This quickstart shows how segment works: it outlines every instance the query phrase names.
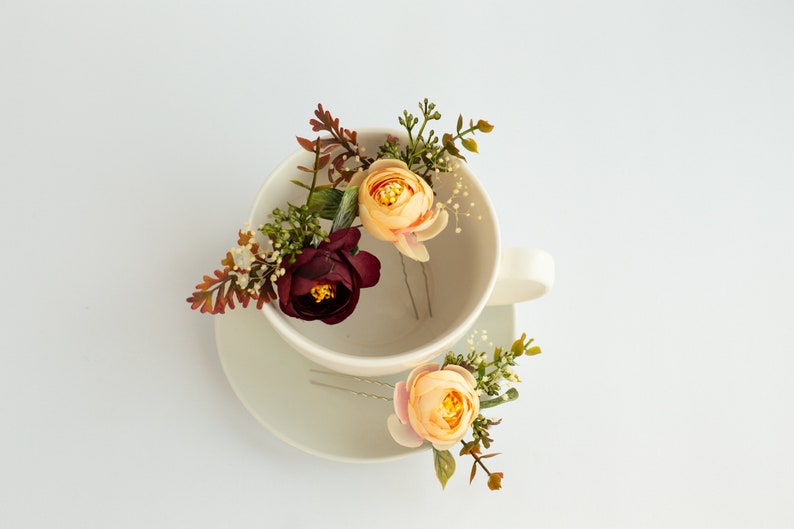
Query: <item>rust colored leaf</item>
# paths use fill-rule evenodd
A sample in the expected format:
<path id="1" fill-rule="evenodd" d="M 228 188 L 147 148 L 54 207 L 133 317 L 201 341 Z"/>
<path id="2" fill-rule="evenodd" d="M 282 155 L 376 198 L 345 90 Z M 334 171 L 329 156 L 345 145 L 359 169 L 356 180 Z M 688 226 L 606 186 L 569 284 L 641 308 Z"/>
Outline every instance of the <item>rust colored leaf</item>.
<path id="1" fill-rule="evenodd" d="M 341 154 L 334 158 L 333 162 L 333 166 L 336 171 L 341 171 L 346 161 L 345 155 Z"/>
<path id="2" fill-rule="evenodd" d="M 209 275 L 205 275 L 202 282 L 196 285 L 196 291 L 186 301 L 191 304 L 193 310 L 199 309 L 201 313 L 224 314 L 226 307 L 234 309 L 234 297 L 239 289 L 233 279 L 228 270 L 216 270 L 213 277 Z"/>
<path id="3" fill-rule="evenodd" d="M 256 305 L 257 309 L 261 309 L 264 305 L 272 300 L 278 299 L 272 283 L 268 281 L 264 281 L 259 291 L 257 298 L 257 303 Z"/>
<path id="4" fill-rule="evenodd" d="M 304 150 L 311 152 L 315 152 L 316 146 L 316 142 L 302 137 L 296 136 L 297 141 Z"/>
<path id="5" fill-rule="evenodd" d="M 213 313 L 218 314 L 223 314 L 225 311 L 225 305 L 224 290 L 225 284 L 222 283 L 219 287 L 216 293 L 216 300 L 215 304 L 213 308 Z"/>
<path id="6" fill-rule="evenodd" d="M 250 231 L 241 229 L 238 233 L 238 246 L 246 246 L 254 237 L 254 233 Z"/>
<path id="7" fill-rule="evenodd" d="M 442 144 L 447 152 L 452 155 L 461 159 L 466 160 L 460 153 L 459 149 L 455 145 L 453 136 L 449 133 L 445 133 L 442 137 Z"/>

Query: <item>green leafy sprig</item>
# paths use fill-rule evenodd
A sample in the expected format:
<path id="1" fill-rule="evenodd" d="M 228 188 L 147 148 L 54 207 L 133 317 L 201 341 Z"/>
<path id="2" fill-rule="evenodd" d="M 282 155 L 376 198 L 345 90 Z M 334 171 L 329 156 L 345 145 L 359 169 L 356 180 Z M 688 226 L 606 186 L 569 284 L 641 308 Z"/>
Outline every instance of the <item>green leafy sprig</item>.
<path id="1" fill-rule="evenodd" d="M 450 168 L 450 155 L 465 160 L 456 143 L 459 139 L 464 149 L 474 153 L 478 153 L 478 144 L 470 136 L 477 132 L 488 133 L 493 130 L 493 126 L 485 120 L 469 121 L 469 126 L 463 129 L 464 121 L 462 115 L 458 117 L 455 134 L 445 132 L 440 138 L 432 128 L 425 132 L 431 122 L 441 120 L 441 115 L 436 109 L 436 105 L 426 98 L 419 104 L 420 116 L 414 116 L 405 109 L 397 121 L 407 130 L 408 142 L 402 150 L 398 138 L 389 136 L 379 151 L 382 157 L 400 159 L 413 171 L 422 177 L 432 187 L 432 176 L 440 172 L 448 172 Z"/>
<path id="2" fill-rule="evenodd" d="M 259 227 L 258 230 L 269 240 L 276 251 L 290 262 L 294 262 L 297 255 L 301 253 L 303 249 L 309 246 L 315 247 L 328 238 L 328 232 L 321 227 L 318 212 L 312 212 L 308 205 L 297 206 L 290 204 L 286 211 L 279 208 L 274 209 L 270 216 L 273 221 Z"/>
<path id="3" fill-rule="evenodd" d="M 502 393 L 502 383 L 516 383 L 521 382 L 513 368 L 517 365 L 516 359 L 521 356 L 533 356 L 541 353 L 541 348 L 532 345 L 534 339 L 527 340 L 526 334 L 522 334 L 507 351 L 497 346 L 489 360 L 486 352 L 478 350 L 474 345 L 473 339 L 469 340 L 471 351 L 465 355 L 448 352 L 443 365 L 455 364 L 466 368 L 474 375 L 476 382 L 475 390 L 492 398 L 480 399 L 480 409 L 486 409 L 518 399 L 518 390 L 512 386 Z M 489 449 L 493 441 L 490 435 L 490 428 L 501 423 L 500 419 L 490 419 L 480 413 L 472 423 L 472 441 L 461 441 L 463 446 L 458 455 L 469 455 L 474 459 L 470 474 L 470 484 L 480 468 L 488 475 L 487 486 L 492 490 L 499 490 L 504 473 L 490 471 L 482 460 L 494 457 L 500 453 L 482 454 L 482 447 Z M 452 457 L 449 451 L 437 451 L 434 447 L 434 458 L 436 462 L 436 474 L 443 487 L 454 472 L 454 465 L 445 464 L 443 474 L 439 470 L 438 460 L 444 461 Z M 448 452 L 445 454 L 436 454 L 436 452 Z"/>

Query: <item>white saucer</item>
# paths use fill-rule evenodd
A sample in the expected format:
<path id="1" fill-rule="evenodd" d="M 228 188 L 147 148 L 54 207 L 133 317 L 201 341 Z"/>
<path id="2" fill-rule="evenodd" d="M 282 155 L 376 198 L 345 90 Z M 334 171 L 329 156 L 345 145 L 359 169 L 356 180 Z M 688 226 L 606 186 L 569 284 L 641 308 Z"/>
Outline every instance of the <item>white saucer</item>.
<path id="1" fill-rule="evenodd" d="M 271 432 L 285 442 L 310 454 L 333 460 L 351 462 L 373 462 L 397 459 L 428 448 L 428 443 L 416 449 L 402 447 L 393 441 L 386 427 L 386 419 L 394 411 L 391 402 L 312 384 L 311 380 L 391 397 L 389 389 L 343 377 L 313 372 L 317 370 L 328 373 L 327 369 L 313 363 L 291 348 L 271 327 L 264 315 L 254 308 L 239 308 L 215 317 L 216 342 L 221 363 L 234 392 L 249 412 Z M 509 347 L 515 339 L 514 305 L 485 307 L 472 329 L 486 330 L 494 344 Z M 404 378 L 406 373 L 377 379 L 392 383 Z M 453 350 L 462 353 L 469 352 L 464 339 Z"/>

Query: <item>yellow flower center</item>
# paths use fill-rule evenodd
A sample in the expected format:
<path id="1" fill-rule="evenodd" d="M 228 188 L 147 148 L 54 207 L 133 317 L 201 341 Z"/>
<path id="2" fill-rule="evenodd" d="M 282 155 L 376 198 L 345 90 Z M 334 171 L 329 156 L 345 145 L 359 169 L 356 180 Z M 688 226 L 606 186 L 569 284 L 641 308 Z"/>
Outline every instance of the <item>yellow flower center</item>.
<path id="1" fill-rule="evenodd" d="M 405 189 L 405 185 L 401 181 L 392 180 L 381 186 L 377 190 L 375 198 L 381 205 L 390 206 L 396 202 Z"/>
<path id="2" fill-rule="evenodd" d="M 315 299 L 316 303 L 319 303 L 327 299 L 331 299 L 335 298 L 335 293 L 333 287 L 329 284 L 319 284 L 314 286 L 310 289 L 310 293 Z"/>
<path id="3" fill-rule="evenodd" d="M 463 403 L 460 394 L 457 392 L 451 392 L 446 395 L 441 404 L 441 413 L 442 417 L 450 427 L 454 427 L 458 423 L 460 416 L 463 411 Z"/>

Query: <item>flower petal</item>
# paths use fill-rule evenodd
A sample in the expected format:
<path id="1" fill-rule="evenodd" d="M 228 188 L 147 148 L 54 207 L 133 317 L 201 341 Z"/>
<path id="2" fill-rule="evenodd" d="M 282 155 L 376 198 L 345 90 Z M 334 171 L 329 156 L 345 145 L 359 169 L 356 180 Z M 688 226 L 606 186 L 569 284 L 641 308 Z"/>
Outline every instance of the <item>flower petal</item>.
<path id="1" fill-rule="evenodd" d="M 446 209 L 440 208 L 431 220 L 430 225 L 423 229 L 419 229 L 415 232 L 418 241 L 425 241 L 433 238 L 446 228 L 449 216 Z"/>
<path id="2" fill-rule="evenodd" d="M 360 186 L 363 181 L 368 174 L 364 171 L 359 169 L 351 178 L 347 185 L 347 188 L 351 188 L 356 186 Z"/>
<path id="3" fill-rule="evenodd" d="M 476 388 L 477 382 L 475 378 L 470 371 L 463 367 L 458 365 L 452 364 L 444 366 L 444 370 L 449 371 L 455 372 L 462 376 L 471 387 L 472 388 Z"/>
<path id="4" fill-rule="evenodd" d="M 418 219 L 423 218 L 424 216 L 432 206 L 432 203 L 427 196 L 419 194 L 415 194 L 410 197 L 400 210 L 396 210 L 393 212 L 398 214 L 400 218 L 412 224 Z"/>
<path id="5" fill-rule="evenodd" d="M 338 311 L 333 314 L 323 318 L 320 318 L 322 322 L 330 325 L 339 323 L 351 315 L 357 305 L 360 295 L 360 290 L 356 288 L 351 291 L 349 300 Z"/>
<path id="6" fill-rule="evenodd" d="M 347 318 L 354 310 L 359 300 L 361 288 L 373 286 L 379 281 L 380 262 L 374 256 L 366 252 L 360 252 L 358 259 L 350 253 L 357 245 L 361 234 L 359 228 L 346 228 L 329 234 L 329 240 L 320 244 L 317 248 L 306 247 L 297 257 L 295 263 L 285 263 L 285 274 L 277 280 L 279 306 L 284 314 L 307 321 L 320 320 L 328 324 L 336 324 Z M 309 295 L 317 285 L 331 285 L 334 295 L 319 300 L 315 297 Z"/>
<path id="7" fill-rule="evenodd" d="M 318 251 L 316 248 L 308 247 L 302 250 L 300 254 L 297 255 L 294 263 L 285 264 L 285 268 L 292 269 L 296 269 L 300 267 L 314 259 Z"/>
<path id="8" fill-rule="evenodd" d="M 387 418 L 387 427 L 393 439 L 400 445 L 410 448 L 417 448 L 423 443 L 423 439 L 413 430 L 409 424 L 403 424 L 397 416 L 393 414 Z"/>
<path id="9" fill-rule="evenodd" d="M 424 244 L 420 243 L 416 241 L 416 236 L 412 233 L 404 234 L 398 234 L 394 243 L 395 247 L 404 255 L 419 262 L 427 262 L 429 259 L 429 254 Z"/>
<path id="10" fill-rule="evenodd" d="M 291 266 L 290 268 L 293 274 L 300 277 L 312 280 L 326 276 L 334 270 L 338 263 L 334 256 L 327 252 L 323 251 L 318 251 L 310 261 L 300 266 Z"/>
<path id="11" fill-rule="evenodd" d="M 345 255 L 346 260 L 352 266 L 359 277 L 359 288 L 366 288 L 376 285 L 380 278 L 380 272 L 381 262 L 372 254 L 365 251 L 360 251 L 355 255 Z"/>
<path id="12" fill-rule="evenodd" d="M 399 230 L 412 225 L 417 218 L 404 215 L 398 210 L 391 210 L 379 207 L 379 206 L 370 207 L 364 206 L 362 209 L 368 212 L 372 220 L 382 225 L 384 229 L 395 230 Z"/>
<path id="13" fill-rule="evenodd" d="M 349 251 L 356 247 L 361 236 L 360 231 L 356 228 L 345 228 L 329 233 L 329 242 L 323 242 L 318 246 L 318 250 L 325 250 L 332 252 L 343 250 Z"/>
<path id="14" fill-rule="evenodd" d="M 409 393 L 412 391 L 415 381 L 423 374 L 439 370 L 439 365 L 434 363 L 426 363 L 428 364 L 423 364 L 414 368 L 409 375 L 406 380 L 406 388 Z"/>
<path id="15" fill-rule="evenodd" d="M 394 234 L 388 229 L 384 227 L 378 222 L 374 221 L 368 209 L 362 205 L 359 209 L 359 217 L 365 229 L 376 239 L 386 241 L 393 242 L 395 238 Z"/>
<path id="16" fill-rule="evenodd" d="M 374 162 L 369 166 L 369 170 L 370 174 L 374 172 L 382 169 L 391 168 L 398 168 L 403 169 L 407 171 L 409 166 L 402 161 L 397 159 L 389 158 L 383 158 Z"/>
<path id="17" fill-rule="evenodd" d="M 409 395 L 406 386 L 406 382 L 400 381 L 395 386 L 393 401 L 395 413 L 402 423 L 408 423 L 408 407 Z"/>
<path id="18" fill-rule="evenodd" d="M 439 451 L 447 450 L 459 444 L 459 443 L 463 436 L 460 437 L 460 438 L 453 441 L 444 442 L 438 441 L 432 443 L 434 448 Z"/>

